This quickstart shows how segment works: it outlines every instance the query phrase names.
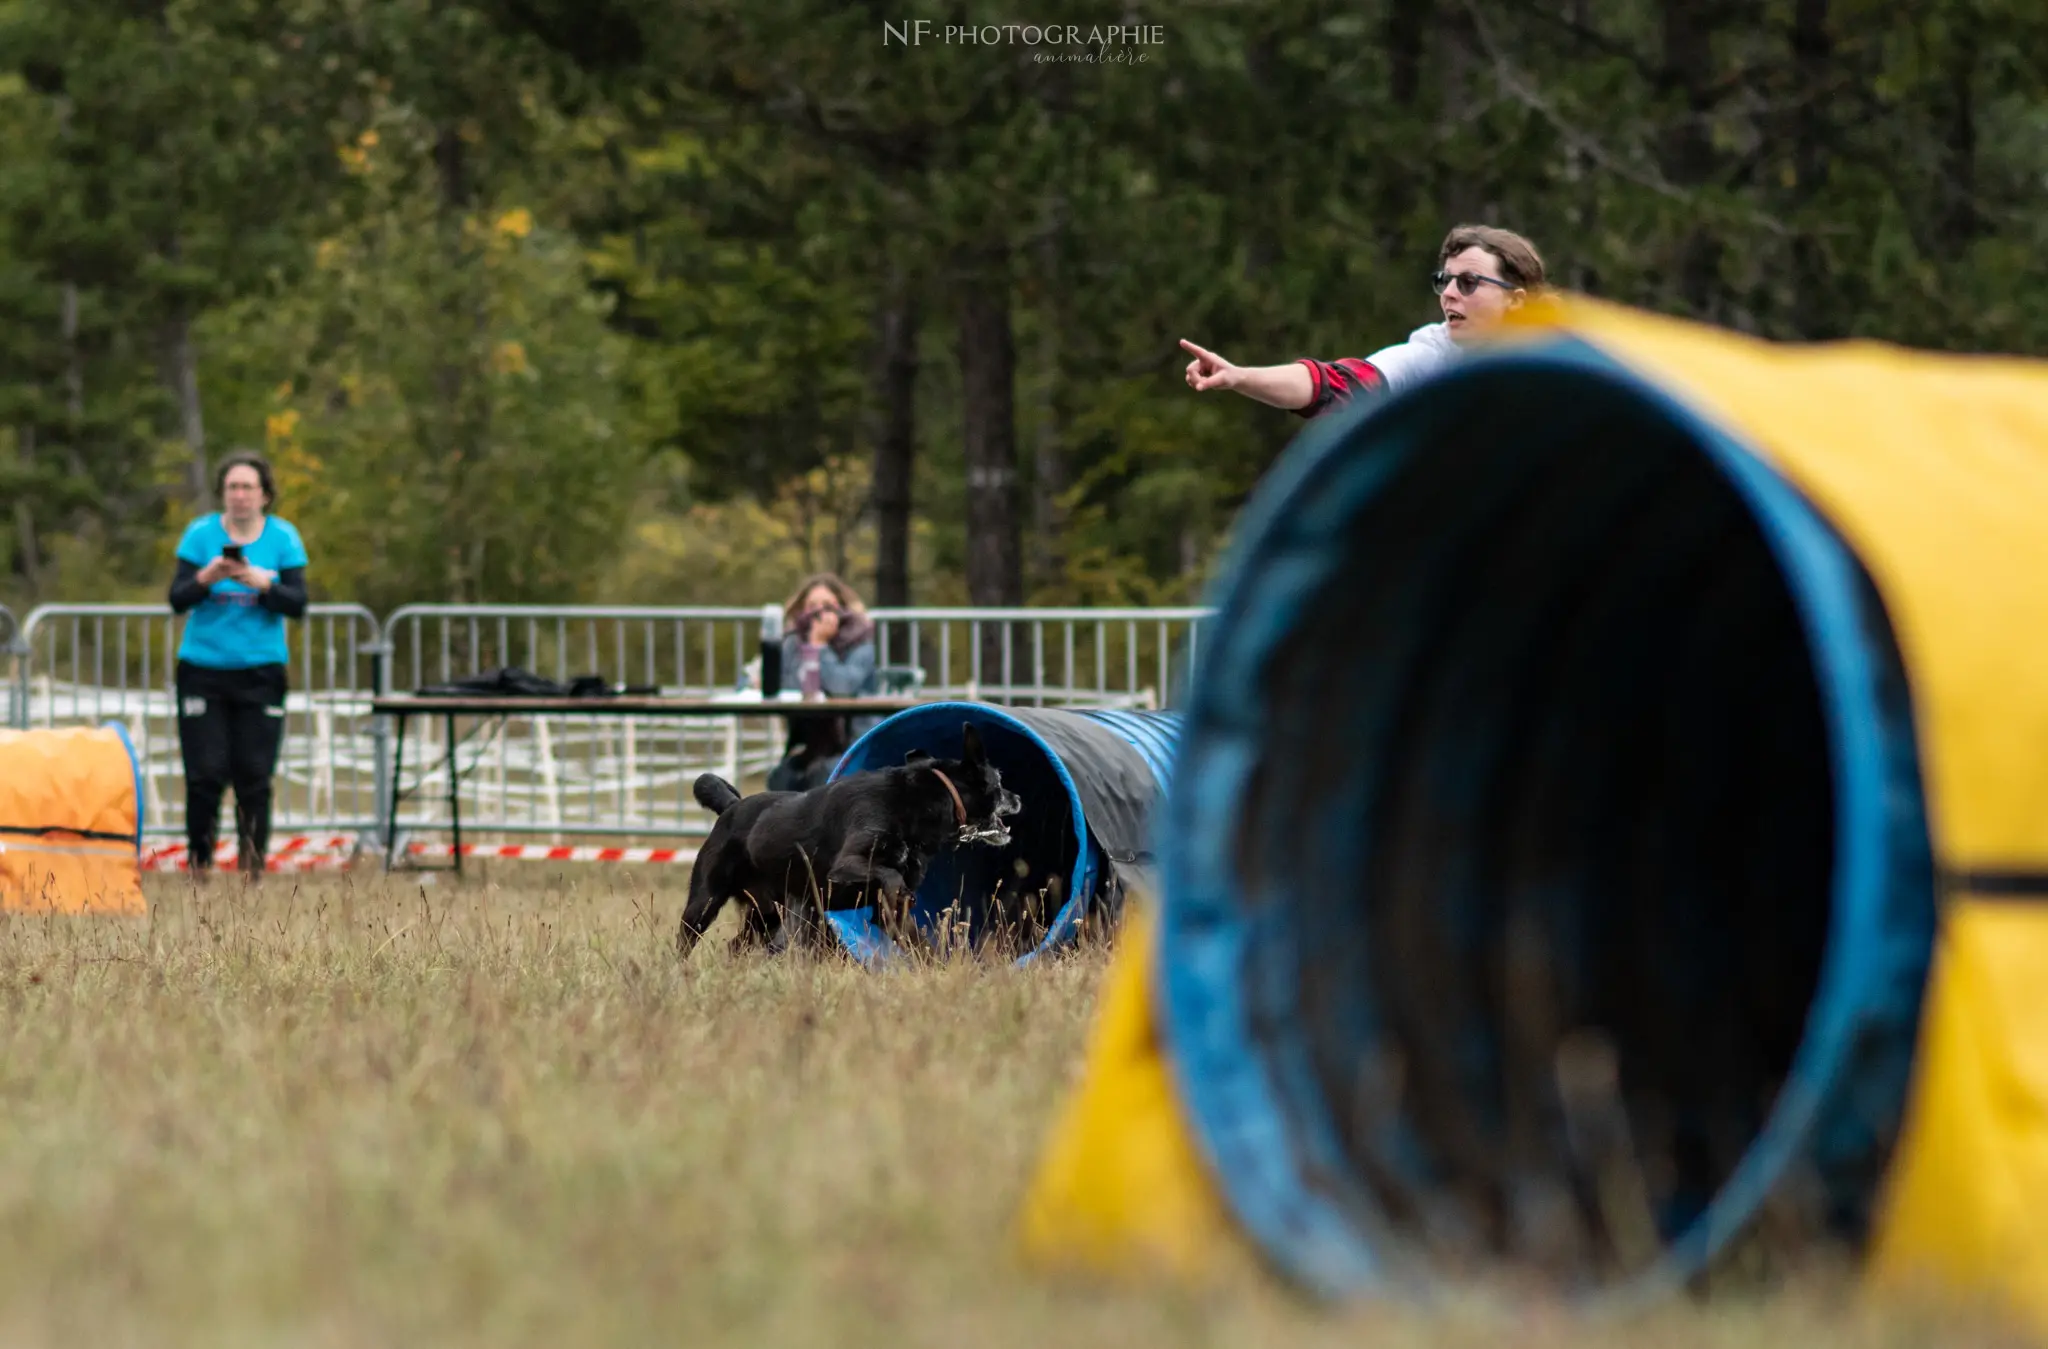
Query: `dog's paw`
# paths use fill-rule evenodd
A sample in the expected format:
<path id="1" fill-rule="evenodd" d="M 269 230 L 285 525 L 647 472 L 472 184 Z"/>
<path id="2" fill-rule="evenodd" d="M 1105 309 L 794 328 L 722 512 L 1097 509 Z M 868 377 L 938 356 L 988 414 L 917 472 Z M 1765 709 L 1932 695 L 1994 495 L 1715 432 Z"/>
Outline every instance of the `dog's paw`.
<path id="1" fill-rule="evenodd" d="M 899 939 L 909 919 L 912 897 L 909 892 L 898 889 L 877 889 L 869 891 L 874 924 L 893 939 Z"/>

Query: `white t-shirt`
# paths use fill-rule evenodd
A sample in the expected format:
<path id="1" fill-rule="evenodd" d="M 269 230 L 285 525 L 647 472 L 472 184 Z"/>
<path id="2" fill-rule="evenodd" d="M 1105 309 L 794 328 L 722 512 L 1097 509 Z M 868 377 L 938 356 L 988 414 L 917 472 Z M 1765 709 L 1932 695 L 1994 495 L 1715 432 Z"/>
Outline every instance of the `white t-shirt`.
<path id="1" fill-rule="evenodd" d="M 1439 322 L 1415 329 L 1406 342 L 1386 347 L 1368 356 L 1366 360 L 1380 372 L 1388 392 L 1396 391 L 1434 375 L 1456 362 L 1463 351 L 1449 333 L 1447 324 Z"/>

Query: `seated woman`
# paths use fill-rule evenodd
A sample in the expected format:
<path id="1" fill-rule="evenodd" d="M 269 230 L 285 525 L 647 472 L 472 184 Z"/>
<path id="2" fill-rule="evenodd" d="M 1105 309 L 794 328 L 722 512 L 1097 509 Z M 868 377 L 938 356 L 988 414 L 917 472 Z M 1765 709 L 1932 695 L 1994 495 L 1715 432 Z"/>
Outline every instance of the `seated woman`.
<path id="1" fill-rule="evenodd" d="M 805 580 L 785 606 L 782 663 L 782 686 L 800 690 L 806 699 L 872 696 L 879 690 L 873 625 L 858 594 L 837 575 L 822 572 Z M 804 715 L 789 717 L 789 742 L 783 761 L 768 776 L 769 790 L 806 790 L 824 784 L 846 748 L 879 719 L 872 717 Z"/>

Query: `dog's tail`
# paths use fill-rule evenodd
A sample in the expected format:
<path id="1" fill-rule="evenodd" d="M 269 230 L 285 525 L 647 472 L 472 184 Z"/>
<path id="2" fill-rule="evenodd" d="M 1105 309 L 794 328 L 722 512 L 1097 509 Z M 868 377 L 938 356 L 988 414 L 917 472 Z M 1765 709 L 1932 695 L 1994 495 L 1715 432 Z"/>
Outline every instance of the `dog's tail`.
<path id="1" fill-rule="evenodd" d="M 692 793 L 699 804 L 716 815 L 722 815 L 741 800 L 741 795 L 730 783 L 714 773 L 703 773 L 695 780 Z"/>

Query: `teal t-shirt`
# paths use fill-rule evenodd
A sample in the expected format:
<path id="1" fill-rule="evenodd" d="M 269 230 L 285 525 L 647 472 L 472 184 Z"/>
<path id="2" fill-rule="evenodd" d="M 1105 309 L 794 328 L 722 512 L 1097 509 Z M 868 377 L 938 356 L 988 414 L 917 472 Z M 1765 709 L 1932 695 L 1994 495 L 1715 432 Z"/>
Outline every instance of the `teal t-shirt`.
<path id="1" fill-rule="evenodd" d="M 188 613 L 178 657 L 195 665 L 219 669 L 242 669 L 289 662 L 284 616 L 260 606 L 258 591 L 229 579 L 213 584 L 208 597 Z M 306 554 L 297 530 L 285 520 L 266 516 L 262 533 L 242 550 L 246 562 L 274 573 L 308 564 Z M 218 513 L 191 522 L 177 549 L 177 558 L 203 568 L 232 541 Z"/>

